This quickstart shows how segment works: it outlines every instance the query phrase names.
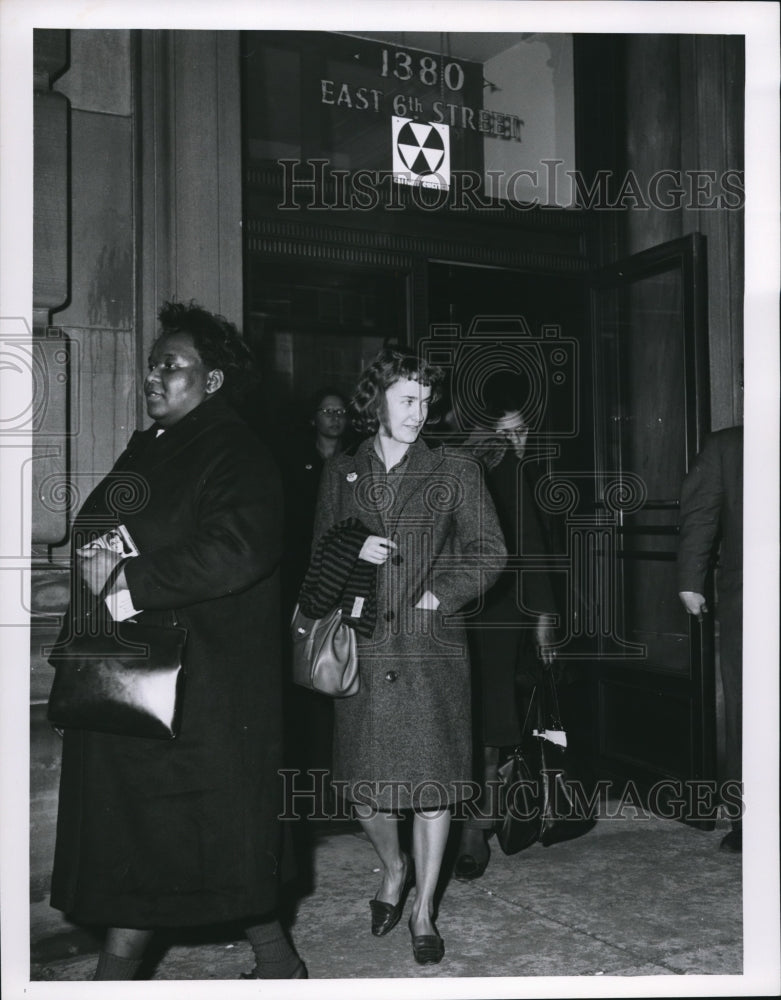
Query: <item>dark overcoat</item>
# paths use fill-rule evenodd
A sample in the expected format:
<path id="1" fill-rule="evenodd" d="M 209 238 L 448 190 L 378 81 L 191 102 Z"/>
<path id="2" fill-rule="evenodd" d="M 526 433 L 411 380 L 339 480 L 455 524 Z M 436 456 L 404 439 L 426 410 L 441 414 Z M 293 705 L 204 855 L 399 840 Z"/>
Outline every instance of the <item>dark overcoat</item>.
<path id="1" fill-rule="evenodd" d="M 719 544 L 719 581 L 721 590 L 742 587 L 743 557 L 743 427 L 731 427 L 709 434 L 682 484 L 680 506 L 680 529 L 677 565 L 679 591 L 689 591 L 704 594 L 707 575 L 715 560 L 715 548 Z"/>
<path id="2" fill-rule="evenodd" d="M 125 565 L 132 602 L 149 623 L 171 623 L 171 610 L 187 629 L 186 676 L 181 733 L 169 741 L 65 731 L 51 903 L 79 922 L 125 927 L 151 927 L 207 924 L 265 913 L 276 905 L 281 850 L 279 776 L 281 753 L 278 570 L 283 536 L 281 489 L 277 468 L 262 444 L 218 395 L 205 401 L 157 438 L 155 427 L 134 435 L 113 469 L 83 505 L 74 527 L 74 546 L 124 522 L 141 553 Z M 74 591 L 73 611 L 89 598 L 83 590 Z"/>
<path id="3" fill-rule="evenodd" d="M 683 482 L 680 501 L 680 530 L 677 562 L 678 590 L 705 594 L 707 573 L 714 563 L 717 549 L 719 554 L 718 591 L 718 613 L 720 621 L 720 664 L 724 695 L 726 730 L 726 778 L 741 780 L 742 703 L 742 602 L 743 574 L 743 428 L 738 426 L 720 430 L 708 436 Z"/>
<path id="4" fill-rule="evenodd" d="M 479 463 L 462 450 L 431 449 L 421 438 L 410 446 L 402 462 L 386 475 L 371 438 L 353 450 L 327 461 L 323 474 L 315 525 L 315 543 L 329 527 L 349 517 L 357 517 L 372 533 L 393 539 L 398 547 L 377 573 L 377 621 L 371 638 L 358 636 L 361 688 L 357 695 L 335 701 L 334 779 L 344 783 L 347 797 L 358 804 L 367 801 L 383 809 L 416 807 L 433 808 L 461 799 L 472 768 L 470 670 L 465 627 L 456 614 L 492 584 L 504 565 L 506 550 L 493 503 L 485 487 Z M 437 611 L 416 610 L 415 605 L 427 589 L 441 601 Z"/>
<path id="5" fill-rule="evenodd" d="M 534 499 L 534 460 L 520 460 L 508 446 L 501 460 L 486 472 L 486 482 L 495 504 L 510 556 L 516 560 L 516 566 L 506 570 L 485 596 L 484 606 L 479 615 L 480 626 L 472 632 L 476 671 L 475 702 L 480 708 L 479 731 L 482 744 L 501 747 L 519 743 L 527 706 L 526 700 L 540 677 L 540 663 L 535 642 L 536 619 L 543 613 L 556 614 L 552 582 L 543 562 L 550 556 L 550 532 Z M 535 569 L 523 568 L 523 560 L 533 563 Z"/>

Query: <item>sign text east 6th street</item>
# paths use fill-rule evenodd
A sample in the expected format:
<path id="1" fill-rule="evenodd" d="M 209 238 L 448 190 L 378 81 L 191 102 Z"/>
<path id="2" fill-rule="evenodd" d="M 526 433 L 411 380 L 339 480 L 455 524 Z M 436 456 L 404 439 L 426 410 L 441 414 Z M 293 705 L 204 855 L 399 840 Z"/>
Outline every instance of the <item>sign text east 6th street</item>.
<path id="1" fill-rule="evenodd" d="M 393 114 L 399 117 L 416 117 L 426 121 L 474 131 L 490 136 L 507 140 L 522 141 L 521 130 L 525 122 L 518 116 L 435 100 L 427 106 L 420 98 L 397 94 L 393 97 L 391 109 L 384 108 L 385 95 L 382 90 L 362 86 L 353 88 L 346 82 L 339 83 L 321 78 L 321 103 L 354 110 Z"/>

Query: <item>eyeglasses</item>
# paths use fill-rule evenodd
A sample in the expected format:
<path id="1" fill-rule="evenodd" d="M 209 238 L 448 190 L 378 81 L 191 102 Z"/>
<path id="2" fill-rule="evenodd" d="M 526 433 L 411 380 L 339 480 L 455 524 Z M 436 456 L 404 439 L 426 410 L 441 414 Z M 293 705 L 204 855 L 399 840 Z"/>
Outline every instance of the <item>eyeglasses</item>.
<path id="1" fill-rule="evenodd" d="M 317 410 L 318 413 L 328 416 L 338 416 L 340 417 L 346 415 L 346 410 L 342 408 L 322 408 Z"/>

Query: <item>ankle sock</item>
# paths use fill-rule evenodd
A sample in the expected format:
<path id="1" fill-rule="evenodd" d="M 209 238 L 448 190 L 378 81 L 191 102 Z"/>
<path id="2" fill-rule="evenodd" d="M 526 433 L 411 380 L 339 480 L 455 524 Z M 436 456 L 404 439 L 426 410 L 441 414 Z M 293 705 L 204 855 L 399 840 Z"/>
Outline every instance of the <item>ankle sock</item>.
<path id="1" fill-rule="evenodd" d="M 124 958 L 101 950 L 99 954 L 97 968 L 92 980 L 118 981 L 133 980 L 141 964 L 141 959 Z"/>
<path id="2" fill-rule="evenodd" d="M 253 949 L 256 960 L 255 974 L 261 979 L 290 979 L 302 962 L 291 945 L 278 920 L 273 920 L 245 928 L 246 935 Z"/>

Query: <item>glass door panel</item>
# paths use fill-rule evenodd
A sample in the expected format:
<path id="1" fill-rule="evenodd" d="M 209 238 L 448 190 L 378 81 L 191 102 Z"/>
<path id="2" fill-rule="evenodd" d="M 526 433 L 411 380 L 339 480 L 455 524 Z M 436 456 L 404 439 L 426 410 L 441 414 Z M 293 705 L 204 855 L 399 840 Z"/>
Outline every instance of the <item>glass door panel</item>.
<path id="1" fill-rule="evenodd" d="M 676 569 L 678 506 L 681 483 L 708 427 L 709 407 L 703 237 L 695 234 L 636 255 L 603 270 L 592 289 L 594 361 L 596 499 L 615 540 L 603 553 L 601 593 L 612 593 L 616 634 L 634 653 L 610 658 L 610 637 L 605 637 L 597 669 L 599 697 L 602 766 L 650 782 L 661 775 L 687 777 L 713 776 L 715 769 L 715 687 L 712 621 L 692 622 L 677 597 Z"/>

